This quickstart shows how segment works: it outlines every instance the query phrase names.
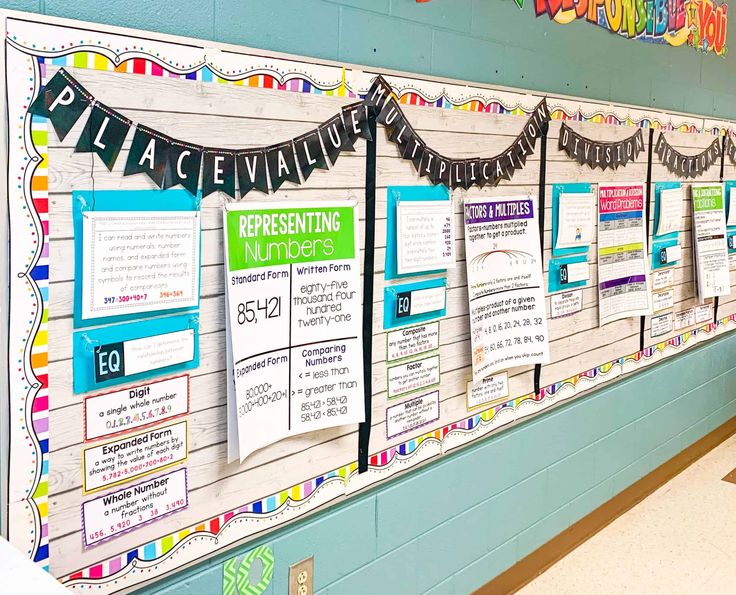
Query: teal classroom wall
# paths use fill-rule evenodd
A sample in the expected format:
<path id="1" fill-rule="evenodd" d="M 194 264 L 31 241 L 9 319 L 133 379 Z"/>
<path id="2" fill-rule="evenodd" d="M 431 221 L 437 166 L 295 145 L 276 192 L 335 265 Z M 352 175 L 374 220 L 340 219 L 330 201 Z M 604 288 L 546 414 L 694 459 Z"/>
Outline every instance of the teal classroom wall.
<path id="1" fill-rule="evenodd" d="M 736 414 L 736 338 L 724 337 L 490 438 L 242 548 L 246 550 L 259 543 L 272 543 L 276 560 L 275 576 L 267 593 L 285 595 L 289 565 L 314 553 L 316 589 L 319 595 L 402 594 L 463 595 L 483 584 L 599 505 Z M 513 0 L 435 0 L 425 5 L 409 0 L 161 0 L 148 2 L 87 0 L 0 0 L 1 7 L 165 32 L 323 58 L 410 71 L 736 119 L 736 58 L 703 55 L 687 47 L 673 48 L 622 39 L 584 22 L 563 26 L 533 16 L 532 0 L 520 12 Z M 146 590 L 146 594 L 206 595 L 220 593 L 223 558 L 216 558 L 177 574 Z M 736 39 L 733 22 L 728 38 Z"/>

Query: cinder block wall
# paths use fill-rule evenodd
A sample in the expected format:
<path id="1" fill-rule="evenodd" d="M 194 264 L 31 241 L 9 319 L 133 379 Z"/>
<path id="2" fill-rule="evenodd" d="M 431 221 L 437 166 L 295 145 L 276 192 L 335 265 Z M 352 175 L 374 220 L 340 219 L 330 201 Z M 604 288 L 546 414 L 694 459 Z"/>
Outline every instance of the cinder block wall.
<path id="1" fill-rule="evenodd" d="M 268 537 L 264 542 L 273 545 L 277 567 L 268 594 L 285 595 L 289 564 L 315 554 L 315 586 L 319 595 L 403 594 L 464 595 L 485 583 L 574 522 L 736 414 L 736 338 L 725 337 L 491 438 Z M 675 48 L 625 40 L 583 22 L 562 26 L 533 16 L 533 3 L 529 0 L 521 12 L 512 0 L 436 0 L 424 5 L 411 0 L 157 0 L 146 3 L 127 0 L 0 0 L 2 7 L 165 32 L 349 62 L 736 119 L 736 60 L 705 55 L 686 47 Z M 221 593 L 222 558 L 207 561 L 144 590 L 147 594 L 207 595 Z"/>

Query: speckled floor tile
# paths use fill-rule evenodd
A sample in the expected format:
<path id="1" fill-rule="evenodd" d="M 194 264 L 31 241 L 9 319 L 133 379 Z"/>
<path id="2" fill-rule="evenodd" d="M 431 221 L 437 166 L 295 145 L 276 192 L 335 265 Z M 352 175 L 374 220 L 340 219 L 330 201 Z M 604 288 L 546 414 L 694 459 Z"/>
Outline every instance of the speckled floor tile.
<path id="1" fill-rule="evenodd" d="M 736 435 L 706 455 L 545 572 L 520 591 L 521 595 L 617 595 L 622 594 L 661 595 L 736 595 L 736 485 L 721 479 L 736 466 Z"/>

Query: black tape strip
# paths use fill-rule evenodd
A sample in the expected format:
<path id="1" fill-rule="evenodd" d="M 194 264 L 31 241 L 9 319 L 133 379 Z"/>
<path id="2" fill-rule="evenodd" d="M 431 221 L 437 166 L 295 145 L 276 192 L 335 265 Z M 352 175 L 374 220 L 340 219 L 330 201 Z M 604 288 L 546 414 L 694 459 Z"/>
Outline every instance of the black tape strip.
<path id="1" fill-rule="evenodd" d="M 725 157 L 726 137 L 725 134 L 722 138 L 721 152 L 720 157 L 720 172 L 719 179 L 720 183 L 723 183 L 724 177 Z M 715 295 L 713 303 L 713 310 L 714 314 L 713 323 L 717 325 L 718 317 L 719 297 Z"/>
<path id="2" fill-rule="evenodd" d="M 376 120 L 374 115 L 369 118 L 368 125 L 372 140 L 366 140 L 366 155 L 365 206 L 366 210 L 364 272 L 363 279 L 363 348 L 365 421 L 359 425 L 358 442 L 358 468 L 360 474 L 368 470 L 369 447 L 371 427 L 372 397 L 372 356 L 374 261 L 375 237 L 375 218 L 376 206 L 375 202 L 376 184 Z"/>
<path id="3" fill-rule="evenodd" d="M 654 129 L 649 127 L 648 159 L 647 164 L 646 191 L 646 198 L 644 220 L 644 227 L 646 231 L 646 238 L 645 255 L 648 255 L 649 229 L 650 208 L 651 198 L 652 171 L 653 153 L 653 139 Z M 646 316 L 640 316 L 640 350 L 643 350 L 645 345 L 645 336 Z"/>
<path id="4" fill-rule="evenodd" d="M 539 175 L 538 204 L 539 231 L 540 247 L 540 253 L 544 255 L 544 232 L 546 193 L 546 168 L 547 140 L 548 126 L 545 127 L 540 138 L 540 171 Z M 535 364 L 534 375 L 534 392 L 537 397 L 540 394 L 541 364 Z"/>

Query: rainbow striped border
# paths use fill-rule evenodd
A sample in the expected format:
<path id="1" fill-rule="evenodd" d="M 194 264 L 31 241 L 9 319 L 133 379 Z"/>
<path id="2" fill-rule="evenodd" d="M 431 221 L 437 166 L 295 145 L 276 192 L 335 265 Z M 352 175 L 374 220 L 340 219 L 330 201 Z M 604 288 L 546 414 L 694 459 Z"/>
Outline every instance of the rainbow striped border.
<path id="1" fill-rule="evenodd" d="M 329 482 L 337 482 L 349 489 L 350 481 L 358 481 L 361 489 L 395 472 L 401 471 L 427 459 L 436 457 L 488 433 L 478 433 L 478 429 L 491 431 L 511 422 L 537 413 L 539 408 L 532 409 L 519 417 L 518 412 L 525 403 L 543 404 L 543 409 L 559 402 L 558 395 L 568 387 L 566 399 L 592 387 L 580 385 L 609 376 L 616 367 L 620 373 L 628 373 L 657 356 L 669 356 L 693 343 L 727 331 L 726 327 L 736 323 L 736 313 L 712 323 L 708 323 L 645 349 L 611 361 L 543 388 L 538 399 L 533 393 L 496 405 L 462 420 L 439 428 L 370 456 L 368 474 L 358 474 L 355 462 L 282 491 L 212 518 L 204 522 L 166 536 L 72 574 L 60 580 L 71 590 L 81 590 L 94 584 L 104 584 L 113 587 L 112 591 L 123 587 L 131 572 L 148 572 L 152 565 L 137 562 L 151 563 L 166 557 L 185 545 L 190 538 L 199 534 L 216 539 L 231 523 L 257 515 L 270 516 L 291 505 L 307 502 L 318 493 L 320 486 Z M 444 447 L 441 451 L 436 449 L 420 460 L 411 461 L 430 442 Z M 400 463 L 405 469 L 396 469 Z M 448 444 L 454 438 L 453 444 Z"/>
<path id="2" fill-rule="evenodd" d="M 573 388 L 571 398 L 587 380 L 606 377 L 616 368 L 639 363 L 662 354 L 669 348 L 680 349 L 694 337 L 704 337 L 725 331 L 725 326 L 736 321 L 735 314 L 714 325 L 707 325 L 631 355 L 613 361 L 544 388 L 539 398 L 527 395 L 493 407 L 370 456 L 368 473 L 358 475 L 355 462 L 159 539 L 69 575 L 62 579 L 72 590 L 107 586 L 107 593 L 131 586 L 136 582 L 121 583 L 138 572 L 150 572 L 198 540 L 219 540 L 221 548 L 228 544 L 221 538 L 227 530 L 243 520 L 255 522 L 253 531 L 238 534 L 238 540 L 285 522 L 276 520 L 269 526 L 258 525 L 257 519 L 277 519 L 287 510 L 294 510 L 309 503 L 321 505 L 332 500 L 334 496 L 321 497 L 326 487 L 335 486 L 347 494 L 373 482 L 370 474 L 380 470 L 382 480 L 398 463 L 406 468 L 455 448 L 450 441 L 468 442 L 479 436 L 470 436 L 479 428 L 490 425 L 491 429 L 518 418 L 519 409 L 529 403 L 549 406 L 567 389 Z M 340 68 L 281 61 L 281 66 L 234 70 L 220 69 L 207 62 L 185 65 L 150 54 L 139 48 L 115 50 L 115 57 L 85 42 L 50 49 L 21 44 L 9 34 L 6 38 L 9 44 L 36 58 L 42 78 L 48 64 L 217 83 L 344 97 L 359 97 L 362 86 L 351 81 L 365 79 L 365 74 Z M 30 275 L 43 305 L 38 326 L 33 334 L 30 364 L 36 379 L 26 389 L 38 388 L 32 403 L 32 438 L 38 445 L 42 460 L 36 486 L 29 498 L 37 508 L 41 519 L 38 546 L 33 559 L 48 567 L 48 385 L 47 381 L 48 259 L 48 179 L 45 160 L 46 122 L 41 118 L 34 118 L 32 124 L 32 143 L 43 158 L 33 176 L 31 201 L 42 228 L 42 249 Z M 677 123 L 665 113 L 628 110 L 627 116 L 602 110 L 600 106 L 550 98 L 550 106 L 553 119 L 677 130 L 694 133 L 721 133 L 725 128 L 716 125 L 708 129 L 696 121 Z M 494 91 L 455 85 L 432 98 L 421 90 L 393 85 L 396 94 L 402 104 L 488 113 L 527 116 L 534 107 L 523 107 L 518 100 L 494 98 Z M 118 57 L 133 52 L 137 56 L 122 60 Z M 521 97 L 514 93 L 505 93 L 510 97 Z M 320 70 L 314 76 L 309 69 Z"/>

